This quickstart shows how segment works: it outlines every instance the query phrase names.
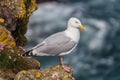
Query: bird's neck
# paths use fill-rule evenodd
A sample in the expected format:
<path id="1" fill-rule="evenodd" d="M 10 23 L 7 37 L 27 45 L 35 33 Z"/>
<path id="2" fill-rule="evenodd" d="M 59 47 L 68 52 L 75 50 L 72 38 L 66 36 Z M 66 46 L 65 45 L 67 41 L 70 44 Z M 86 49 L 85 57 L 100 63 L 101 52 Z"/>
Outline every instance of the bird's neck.
<path id="1" fill-rule="evenodd" d="M 69 27 L 69 25 L 65 32 L 67 35 L 69 37 L 74 41 L 77 43 L 79 41 L 80 37 L 80 33 L 79 29 L 73 27 Z"/>

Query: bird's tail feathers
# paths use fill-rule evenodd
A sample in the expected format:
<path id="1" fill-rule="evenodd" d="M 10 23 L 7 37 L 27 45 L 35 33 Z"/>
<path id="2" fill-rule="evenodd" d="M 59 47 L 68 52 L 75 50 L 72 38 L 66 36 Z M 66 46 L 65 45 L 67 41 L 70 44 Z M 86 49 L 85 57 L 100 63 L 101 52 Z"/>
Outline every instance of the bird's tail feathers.
<path id="1" fill-rule="evenodd" d="M 32 48 L 31 50 L 27 51 L 26 52 L 21 55 L 23 56 L 31 56 L 32 52 Z"/>

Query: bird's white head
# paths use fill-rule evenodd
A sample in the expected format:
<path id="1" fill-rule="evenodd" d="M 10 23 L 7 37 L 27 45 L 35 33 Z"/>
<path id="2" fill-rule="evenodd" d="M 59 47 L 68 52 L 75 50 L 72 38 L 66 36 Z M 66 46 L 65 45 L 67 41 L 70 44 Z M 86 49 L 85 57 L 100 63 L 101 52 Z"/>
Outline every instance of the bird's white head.
<path id="1" fill-rule="evenodd" d="M 68 27 L 79 28 L 84 31 L 87 30 L 85 29 L 87 28 L 82 25 L 80 20 L 76 18 L 70 18 L 68 21 Z"/>

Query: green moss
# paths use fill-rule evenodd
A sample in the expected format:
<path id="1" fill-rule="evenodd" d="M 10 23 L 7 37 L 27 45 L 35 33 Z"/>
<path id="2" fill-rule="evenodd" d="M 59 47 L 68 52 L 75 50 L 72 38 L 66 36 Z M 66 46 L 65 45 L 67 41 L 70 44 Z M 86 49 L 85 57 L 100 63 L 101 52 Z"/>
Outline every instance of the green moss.
<path id="1" fill-rule="evenodd" d="M 9 80 L 11 79 L 14 80 L 12 79 L 16 76 L 12 76 L 14 75 L 20 71 L 23 70 L 35 69 L 39 69 L 40 67 L 40 63 L 36 60 L 32 58 L 29 58 L 20 56 L 20 54 L 24 52 L 24 51 L 21 47 L 19 48 L 8 46 L 2 46 L 0 43 L 0 75 L 1 75 L 0 79 L 1 77 Z M 9 74 L 6 74 L 7 73 Z"/>
<path id="2" fill-rule="evenodd" d="M 4 68 L 13 69 L 17 66 L 16 65 L 15 63 L 17 59 L 22 51 L 22 50 L 19 49 L 15 47 L 12 48 L 11 46 L 2 46 L 4 47 L 0 47 L 4 49 L 0 50 L 0 68 Z"/>
<path id="3" fill-rule="evenodd" d="M 11 69 L 12 71 L 17 72 L 21 70 L 36 69 L 40 68 L 40 63 L 36 60 L 32 58 L 29 58 L 20 56 L 22 52 L 23 53 L 24 52 L 22 48 L 21 47 L 19 48 L 8 46 L 3 46 L 1 47 L 0 45 L 0 68 L 2 68 Z"/>

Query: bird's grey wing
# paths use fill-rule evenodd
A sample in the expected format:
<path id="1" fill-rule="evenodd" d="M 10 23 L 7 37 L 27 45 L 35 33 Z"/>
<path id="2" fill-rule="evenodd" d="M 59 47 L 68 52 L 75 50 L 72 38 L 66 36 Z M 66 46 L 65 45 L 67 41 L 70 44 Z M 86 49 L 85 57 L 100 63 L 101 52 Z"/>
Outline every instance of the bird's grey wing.
<path id="1" fill-rule="evenodd" d="M 34 55 L 45 56 L 49 56 L 60 55 L 58 54 L 63 53 L 67 52 L 73 48 L 76 44 L 75 42 L 70 39 L 72 38 L 70 38 L 66 36 L 65 37 L 65 32 L 61 32 L 57 33 L 51 36 L 46 39 L 41 43 L 35 47 L 33 49 L 33 53 Z"/>

